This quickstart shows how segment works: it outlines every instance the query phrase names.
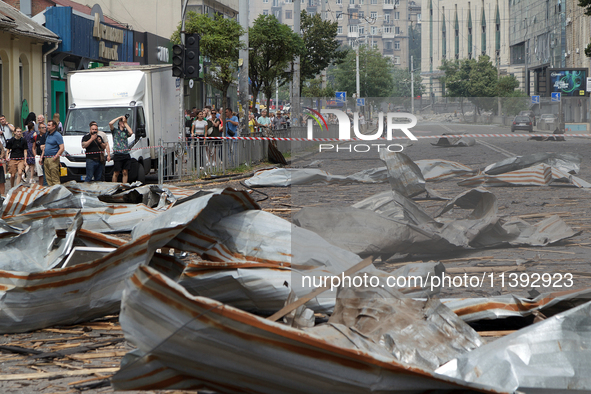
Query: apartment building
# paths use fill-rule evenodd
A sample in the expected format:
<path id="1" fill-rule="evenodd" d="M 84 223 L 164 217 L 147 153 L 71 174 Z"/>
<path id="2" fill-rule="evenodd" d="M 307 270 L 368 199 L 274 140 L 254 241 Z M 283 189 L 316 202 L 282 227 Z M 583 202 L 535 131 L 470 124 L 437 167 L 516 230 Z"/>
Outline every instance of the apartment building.
<path id="1" fill-rule="evenodd" d="M 338 32 L 337 38 L 343 45 L 347 45 L 353 48 L 360 44 L 364 44 L 374 46 L 385 56 L 392 58 L 393 62 L 403 68 L 408 68 L 410 55 L 409 49 L 412 43 L 418 43 L 418 39 L 413 36 L 413 28 L 421 24 L 421 7 L 420 0 L 326 0 L 324 4 L 319 0 L 300 0 L 301 4 L 301 10 L 305 10 L 309 13 L 322 13 L 324 7 L 324 17 L 329 20 L 338 22 Z M 250 26 L 259 15 L 275 15 L 279 21 L 292 27 L 294 23 L 294 2 L 299 0 L 250 0 Z"/>

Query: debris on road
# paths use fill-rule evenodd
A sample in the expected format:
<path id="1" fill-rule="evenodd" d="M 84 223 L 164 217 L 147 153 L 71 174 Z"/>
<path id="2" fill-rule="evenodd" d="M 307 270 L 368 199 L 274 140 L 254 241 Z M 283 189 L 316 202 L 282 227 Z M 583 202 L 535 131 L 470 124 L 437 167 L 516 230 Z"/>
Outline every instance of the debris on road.
<path id="1" fill-rule="evenodd" d="M 443 137 L 438 140 L 437 143 L 432 143 L 433 146 L 444 147 L 465 147 L 474 146 L 476 142 L 474 137 L 468 137 L 465 136 L 461 137 Z"/>
<path id="2" fill-rule="evenodd" d="M 220 392 L 239 391 L 267 393 L 286 392 L 347 392 L 368 393 L 378 391 L 420 393 L 430 390 L 476 390 L 482 392 L 500 392 L 487 386 L 440 376 L 425 368 L 414 367 L 398 361 L 393 357 L 367 349 L 362 343 L 341 345 L 342 339 L 322 337 L 312 329 L 301 330 L 267 320 L 207 298 L 192 296 L 181 286 L 150 268 L 142 265 L 127 282 L 120 319 L 126 338 L 138 348 L 125 356 L 120 370 L 111 379 L 115 390 L 151 389 L 198 389 L 206 387 Z M 446 335 L 444 326 L 450 327 L 450 323 L 438 318 L 422 323 L 427 327 L 440 327 L 440 335 Z M 449 333 L 458 341 L 440 346 L 474 347 L 460 333 Z M 407 303 L 408 309 L 420 314 L 426 304 L 409 300 L 400 303 L 399 307 Z M 433 335 L 428 329 L 417 326 L 416 342 Z M 438 316 L 437 300 L 421 313 Z M 393 341 L 399 333 L 390 332 Z M 453 325 L 463 323 L 454 320 Z M 411 319 L 409 327 L 414 327 Z"/>
<path id="3" fill-rule="evenodd" d="M 555 314 L 575 307 L 591 300 L 591 289 L 586 288 L 584 289 L 578 289 L 547 293 L 543 293 L 531 298 L 521 297 L 511 294 L 481 298 L 441 299 L 442 303 L 448 307 L 464 321 L 469 322 L 484 320 L 500 319 L 511 317 L 523 317 L 531 315 L 539 311 L 543 312 L 547 317 Z M 548 273 L 543 280 L 552 280 L 552 276 Z"/>
<path id="4" fill-rule="evenodd" d="M 522 169 L 504 173 L 497 175 L 490 175 L 483 173 L 467 179 L 458 182 L 458 186 L 478 187 L 476 186 L 485 185 L 491 187 L 522 186 L 571 186 L 581 188 L 591 188 L 591 184 L 560 169 L 544 164 L 538 164 Z"/>
<path id="5" fill-rule="evenodd" d="M 584 304 L 522 329 L 472 351 L 462 355 L 437 369 L 437 373 L 471 382 L 497 387 L 501 390 L 531 392 L 542 390 L 549 392 L 581 391 L 588 392 L 591 388 L 591 376 L 589 372 L 589 363 L 591 359 L 589 340 L 591 333 L 591 301 Z"/>
<path id="6" fill-rule="evenodd" d="M 559 169 L 570 174 L 579 174 L 582 157 L 578 154 L 547 152 L 541 152 L 527 155 L 511 157 L 485 167 L 484 172 L 489 175 L 497 175 L 522 169 L 539 164 L 546 164 L 551 167 Z"/>

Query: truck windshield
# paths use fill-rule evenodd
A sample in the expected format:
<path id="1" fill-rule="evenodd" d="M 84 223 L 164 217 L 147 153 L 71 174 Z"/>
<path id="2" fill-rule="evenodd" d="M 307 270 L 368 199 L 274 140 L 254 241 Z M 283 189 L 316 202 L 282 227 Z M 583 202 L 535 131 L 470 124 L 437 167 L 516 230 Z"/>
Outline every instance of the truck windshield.
<path id="1" fill-rule="evenodd" d="M 134 131 L 134 127 L 135 111 L 133 107 L 103 107 L 101 108 L 74 108 L 69 110 L 64 130 L 64 135 L 77 135 L 89 133 L 89 124 L 92 120 L 97 122 L 99 131 L 110 133 L 109 121 L 123 115 L 129 114 L 128 123 Z M 117 127 L 117 123 L 115 123 L 114 127 Z"/>

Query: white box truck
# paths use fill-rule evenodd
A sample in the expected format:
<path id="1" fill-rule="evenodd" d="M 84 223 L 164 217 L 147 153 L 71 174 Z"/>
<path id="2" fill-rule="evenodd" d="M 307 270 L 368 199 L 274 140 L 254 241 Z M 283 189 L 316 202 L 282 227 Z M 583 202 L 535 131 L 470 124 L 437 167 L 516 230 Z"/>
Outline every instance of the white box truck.
<path id="1" fill-rule="evenodd" d="M 149 65 L 147 66 L 125 66 L 105 67 L 68 73 L 69 108 L 63 131 L 65 150 L 64 155 L 60 160 L 62 181 L 72 180 L 84 181 L 86 173 L 86 159 L 81 144 L 82 137 L 89 132 L 89 122 L 96 121 L 100 130 L 106 133 L 112 151 L 113 143 L 109 122 L 122 115 L 129 115 L 128 122 L 134 133 L 128 140 L 132 162 L 132 167 L 129 173 L 129 183 L 138 180 L 143 182 L 150 169 L 158 169 L 158 142 L 177 142 L 180 129 L 180 80 L 172 76 L 171 65 Z M 110 182 L 113 172 L 113 160 L 106 163 L 105 180 Z M 171 154 L 166 152 L 165 159 Z"/>

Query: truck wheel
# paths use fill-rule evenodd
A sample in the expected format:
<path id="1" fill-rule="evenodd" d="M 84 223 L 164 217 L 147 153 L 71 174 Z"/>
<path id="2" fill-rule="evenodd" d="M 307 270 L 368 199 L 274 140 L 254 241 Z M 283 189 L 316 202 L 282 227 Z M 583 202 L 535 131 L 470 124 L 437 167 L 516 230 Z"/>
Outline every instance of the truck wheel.
<path id="1" fill-rule="evenodd" d="M 137 176 L 137 180 L 141 182 L 143 184 L 145 184 L 145 172 L 144 167 L 142 163 L 138 163 Z"/>

